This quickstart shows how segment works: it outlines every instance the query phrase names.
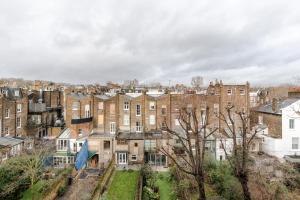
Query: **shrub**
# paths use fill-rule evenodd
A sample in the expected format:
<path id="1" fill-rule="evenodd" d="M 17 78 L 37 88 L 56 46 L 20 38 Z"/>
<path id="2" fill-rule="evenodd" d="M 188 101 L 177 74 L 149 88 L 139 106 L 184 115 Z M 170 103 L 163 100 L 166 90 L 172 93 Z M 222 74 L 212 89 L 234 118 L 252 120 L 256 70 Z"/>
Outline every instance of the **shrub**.
<path id="1" fill-rule="evenodd" d="M 141 174 L 143 178 L 143 183 L 147 186 L 153 188 L 156 180 L 156 175 L 153 171 L 151 167 L 152 166 L 146 165 L 144 165 L 141 170 Z"/>
<path id="2" fill-rule="evenodd" d="M 223 197 L 227 199 L 236 200 L 238 200 L 243 199 L 243 195 L 241 186 L 237 179 L 232 175 L 232 171 L 230 167 L 226 164 L 220 164 L 215 167 L 210 168 L 208 172 L 208 179 L 214 186 L 217 192 Z"/>
<path id="3" fill-rule="evenodd" d="M 67 187 L 66 189 L 66 185 L 61 185 L 63 186 L 60 186 L 57 192 L 57 195 L 60 197 L 64 195 L 66 191 Z"/>
<path id="4" fill-rule="evenodd" d="M 159 200 L 159 194 L 154 192 L 150 187 L 144 186 L 143 191 L 144 197 L 143 195 L 144 200 Z"/>

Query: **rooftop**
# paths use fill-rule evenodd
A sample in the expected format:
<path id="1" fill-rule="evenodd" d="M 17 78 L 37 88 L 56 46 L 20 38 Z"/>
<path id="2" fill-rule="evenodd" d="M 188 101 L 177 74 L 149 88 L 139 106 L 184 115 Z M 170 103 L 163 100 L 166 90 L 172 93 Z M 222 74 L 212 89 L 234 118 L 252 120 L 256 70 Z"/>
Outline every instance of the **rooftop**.
<path id="1" fill-rule="evenodd" d="M 61 139 L 69 139 L 71 134 L 71 130 L 68 128 L 67 128 L 63 130 L 61 134 L 60 134 L 58 138 Z"/>
<path id="2" fill-rule="evenodd" d="M 91 95 L 80 93 L 70 93 L 69 96 L 71 96 L 78 100 L 84 99 L 90 96 Z"/>
<path id="3" fill-rule="evenodd" d="M 288 99 L 280 100 L 277 103 L 277 109 L 275 110 L 274 111 L 273 107 L 272 103 L 271 103 L 264 105 L 260 106 L 253 110 L 260 112 L 272 114 L 279 115 L 283 114 L 282 113 L 282 109 L 287 107 L 300 100 L 300 98 L 286 98 Z"/>
<path id="4" fill-rule="evenodd" d="M 11 137 L 0 137 L 0 146 L 14 146 L 19 144 L 23 142 L 23 140 Z"/>

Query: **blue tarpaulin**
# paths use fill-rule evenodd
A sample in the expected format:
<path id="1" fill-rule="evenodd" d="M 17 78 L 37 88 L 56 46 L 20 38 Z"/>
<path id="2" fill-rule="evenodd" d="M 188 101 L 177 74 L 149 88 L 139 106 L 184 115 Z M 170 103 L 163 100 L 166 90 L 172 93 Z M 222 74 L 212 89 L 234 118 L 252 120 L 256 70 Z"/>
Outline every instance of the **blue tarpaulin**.
<path id="1" fill-rule="evenodd" d="M 85 165 L 87 161 L 89 156 L 88 149 L 88 142 L 89 141 L 85 140 L 76 158 L 75 165 L 76 170 L 78 170 L 82 169 Z"/>

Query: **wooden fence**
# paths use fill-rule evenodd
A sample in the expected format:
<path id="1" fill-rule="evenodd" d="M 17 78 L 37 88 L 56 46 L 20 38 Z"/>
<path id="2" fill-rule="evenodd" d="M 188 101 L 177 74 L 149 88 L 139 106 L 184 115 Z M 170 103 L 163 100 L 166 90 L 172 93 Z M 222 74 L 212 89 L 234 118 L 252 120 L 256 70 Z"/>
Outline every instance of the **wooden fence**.
<path id="1" fill-rule="evenodd" d="M 94 191 L 91 199 L 94 200 L 99 200 L 99 199 L 103 193 L 104 193 L 107 188 L 108 182 L 109 184 L 110 179 L 113 174 L 115 170 L 114 160 L 116 160 L 113 157 L 109 164 L 107 168 L 105 169 L 103 174 L 100 178 L 98 183 Z"/>

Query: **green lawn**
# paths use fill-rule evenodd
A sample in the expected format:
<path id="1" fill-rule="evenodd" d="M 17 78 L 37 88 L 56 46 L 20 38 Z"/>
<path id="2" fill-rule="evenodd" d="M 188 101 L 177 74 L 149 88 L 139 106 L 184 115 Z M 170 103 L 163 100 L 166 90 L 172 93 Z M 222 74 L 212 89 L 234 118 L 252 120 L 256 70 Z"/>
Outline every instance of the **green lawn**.
<path id="1" fill-rule="evenodd" d="M 139 172 L 137 171 L 116 171 L 115 176 L 114 174 L 113 180 L 108 190 L 107 197 L 108 200 L 134 200 L 136 192 L 137 185 L 139 176 Z"/>
<path id="2" fill-rule="evenodd" d="M 157 177 L 156 185 L 159 189 L 160 200 L 169 200 L 174 199 L 173 196 L 172 188 L 172 184 L 168 179 L 169 172 L 160 172 Z"/>

